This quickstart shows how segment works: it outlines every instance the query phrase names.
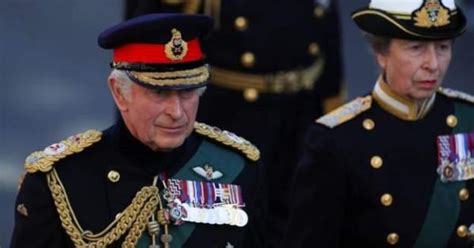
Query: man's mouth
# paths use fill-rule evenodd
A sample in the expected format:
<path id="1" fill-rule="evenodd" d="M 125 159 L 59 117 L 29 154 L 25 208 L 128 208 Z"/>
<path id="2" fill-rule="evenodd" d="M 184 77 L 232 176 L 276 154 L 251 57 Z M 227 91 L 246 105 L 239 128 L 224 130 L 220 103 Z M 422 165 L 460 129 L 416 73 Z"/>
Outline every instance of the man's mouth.
<path id="1" fill-rule="evenodd" d="M 176 132 L 180 132 L 186 128 L 186 125 L 182 125 L 178 126 L 158 126 L 160 129 L 166 132 L 170 132 L 171 133 Z"/>

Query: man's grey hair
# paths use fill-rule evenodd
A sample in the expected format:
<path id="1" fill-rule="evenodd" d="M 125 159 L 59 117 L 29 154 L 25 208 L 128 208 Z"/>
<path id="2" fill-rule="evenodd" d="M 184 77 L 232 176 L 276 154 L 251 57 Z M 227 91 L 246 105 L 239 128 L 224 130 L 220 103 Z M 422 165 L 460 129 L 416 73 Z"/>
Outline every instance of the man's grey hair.
<path id="1" fill-rule="evenodd" d="M 199 96 L 202 96 L 206 90 L 207 88 L 207 86 L 205 86 L 197 88 L 197 92 Z"/>
<path id="2" fill-rule="evenodd" d="M 127 75 L 125 71 L 116 69 L 113 69 L 109 76 L 109 80 L 114 79 L 117 83 L 117 87 L 118 85 L 121 94 L 128 100 L 130 99 L 130 89 L 133 82 L 130 79 Z"/>
<path id="3" fill-rule="evenodd" d="M 131 86 L 133 83 L 130 79 L 125 71 L 116 69 L 113 69 L 109 76 L 109 80 L 113 79 L 116 81 L 122 95 L 128 100 L 130 99 L 130 90 Z M 196 89 L 198 96 L 202 96 L 206 90 L 207 86 L 203 86 Z"/>

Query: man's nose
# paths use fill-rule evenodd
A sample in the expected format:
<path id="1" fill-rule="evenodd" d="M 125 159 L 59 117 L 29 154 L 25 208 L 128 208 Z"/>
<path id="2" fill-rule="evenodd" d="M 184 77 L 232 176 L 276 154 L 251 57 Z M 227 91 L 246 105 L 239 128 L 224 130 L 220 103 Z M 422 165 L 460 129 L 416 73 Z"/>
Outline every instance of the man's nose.
<path id="1" fill-rule="evenodd" d="M 167 98 L 166 100 L 165 113 L 170 116 L 174 119 L 179 119 L 182 115 L 183 114 L 181 98 L 180 98 L 178 93 L 176 92 L 172 92 Z"/>

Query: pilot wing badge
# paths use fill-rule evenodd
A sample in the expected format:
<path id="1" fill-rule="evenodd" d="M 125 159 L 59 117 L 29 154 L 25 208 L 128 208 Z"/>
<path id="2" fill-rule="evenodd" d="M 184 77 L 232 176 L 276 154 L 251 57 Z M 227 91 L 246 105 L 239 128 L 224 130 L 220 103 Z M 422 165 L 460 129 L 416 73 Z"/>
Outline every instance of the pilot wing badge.
<path id="1" fill-rule="evenodd" d="M 220 178 L 223 176 L 223 173 L 217 170 L 214 170 L 213 167 L 208 164 L 205 164 L 204 167 L 198 166 L 193 168 L 193 170 L 194 172 L 208 180 L 208 181 Z"/>

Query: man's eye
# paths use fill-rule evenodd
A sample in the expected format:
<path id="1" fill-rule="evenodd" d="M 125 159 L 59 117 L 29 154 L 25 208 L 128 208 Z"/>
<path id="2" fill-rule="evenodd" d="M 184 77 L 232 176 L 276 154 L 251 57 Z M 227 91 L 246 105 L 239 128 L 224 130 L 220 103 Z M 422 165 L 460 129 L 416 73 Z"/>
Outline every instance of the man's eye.
<path id="1" fill-rule="evenodd" d="M 166 90 L 157 89 L 152 91 L 154 92 L 154 93 L 158 95 L 165 95 L 169 93 L 170 92 Z"/>

